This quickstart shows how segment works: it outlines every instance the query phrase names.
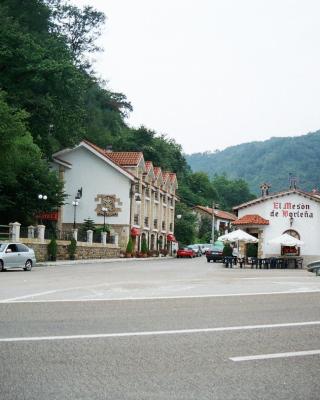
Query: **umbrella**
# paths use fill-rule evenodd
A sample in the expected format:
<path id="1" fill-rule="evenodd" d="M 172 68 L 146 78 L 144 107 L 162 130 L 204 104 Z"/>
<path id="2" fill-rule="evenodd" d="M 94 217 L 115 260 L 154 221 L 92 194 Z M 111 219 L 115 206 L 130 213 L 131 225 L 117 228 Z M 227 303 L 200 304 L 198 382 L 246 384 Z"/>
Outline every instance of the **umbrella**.
<path id="1" fill-rule="evenodd" d="M 259 240 L 255 237 L 240 229 L 239 229 L 218 237 L 218 240 L 220 240 L 224 242 L 238 242 L 237 247 L 239 252 L 239 244 L 240 242 L 249 243 L 257 243 Z"/>
<path id="2" fill-rule="evenodd" d="M 268 243 L 271 244 L 279 244 L 283 246 L 292 246 L 290 247 L 304 245 L 304 242 L 286 233 L 285 233 L 280 236 L 270 240 Z"/>
<path id="3" fill-rule="evenodd" d="M 255 237 L 240 229 L 239 229 L 218 237 L 218 240 L 225 242 L 225 241 L 232 242 L 236 242 L 255 243 L 259 241 L 256 237 Z"/>

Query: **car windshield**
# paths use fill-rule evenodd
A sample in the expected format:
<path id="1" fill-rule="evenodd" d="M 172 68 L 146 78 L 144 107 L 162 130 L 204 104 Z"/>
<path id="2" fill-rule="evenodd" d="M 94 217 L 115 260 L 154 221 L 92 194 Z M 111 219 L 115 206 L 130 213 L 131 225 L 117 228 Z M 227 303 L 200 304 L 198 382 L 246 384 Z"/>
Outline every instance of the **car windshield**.
<path id="1" fill-rule="evenodd" d="M 223 249 L 221 247 L 213 246 L 212 246 L 211 250 L 213 251 L 222 252 Z"/>

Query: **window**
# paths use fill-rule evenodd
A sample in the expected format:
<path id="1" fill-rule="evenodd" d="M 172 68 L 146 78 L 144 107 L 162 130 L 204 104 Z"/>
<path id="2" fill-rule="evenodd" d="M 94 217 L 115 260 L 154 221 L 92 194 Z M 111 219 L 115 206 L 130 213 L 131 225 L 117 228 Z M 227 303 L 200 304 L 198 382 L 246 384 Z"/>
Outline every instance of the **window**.
<path id="1" fill-rule="evenodd" d="M 18 251 L 21 252 L 27 252 L 29 251 L 28 247 L 22 244 L 17 244 Z"/>
<path id="2" fill-rule="evenodd" d="M 17 248 L 16 244 L 10 244 L 9 246 L 8 244 L 7 250 L 11 250 L 13 252 L 17 252 L 18 251 Z"/>

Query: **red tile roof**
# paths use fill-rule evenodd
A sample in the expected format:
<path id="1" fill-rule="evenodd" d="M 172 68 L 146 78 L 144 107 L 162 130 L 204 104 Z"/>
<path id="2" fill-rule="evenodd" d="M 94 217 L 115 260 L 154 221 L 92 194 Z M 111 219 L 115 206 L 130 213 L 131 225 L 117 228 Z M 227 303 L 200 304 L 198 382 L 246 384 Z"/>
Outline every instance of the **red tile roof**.
<path id="1" fill-rule="evenodd" d="M 143 152 L 114 152 L 105 150 L 94 144 L 86 140 L 83 141 L 93 148 L 101 154 L 113 161 L 115 163 L 121 166 L 134 166 L 138 165 L 140 161 L 143 156 Z"/>
<path id="2" fill-rule="evenodd" d="M 143 155 L 141 152 L 106 152 L 108 157 L 118 164 L 122 166 L 137 166 L 140 162 Z"/>
<path id="3" fill-rule="evenodd" d="M 233 225 L 269 225 L 269 220 L 267 220 L 260 216 L 256 214 L 248 214 L 232 222 Z"/>
<path id="4" fill-rule="evenodd" d="M 233 206 L 233 210 L 238 210 L 267 200 L 270 199 L 287 196 L 293 193 L 297 194 L 309 199 L 314 200 L 318 202 L 320 201 L 320 199 L 318 195 L 302 191 L 303 190 L 297 189 L 289 189 L 284 191 L 283 191 L 267 195 L 268 196 L 263 196 L 245 203 L 243 203 L 234 207 Z"/>
<path id="5" fill-rule="evenodd" d="M 149 171 L 153 166 L 153 165 L 152 161 L 147 161 L 145 162 L 146 168 L 146 170 Z"/>
<path id="6" fill-rule="evenodd" d="M 232 221 L 237 219 L 237 217 L 233 214 L 229 212 L 221 210 L 215 210 L 214 213 L 215 217 Z M 212 215 L 212 208 L 201 206 L 197 206 L 195 207 L 194 207 L 206 212 L 211 215 Z"/>
<path id="7" fill-rule="evenodd" d="M 169 173 L 167 172 L 163 172 L 163 183 L 167 183 L 165 182 L 167 181 L 169 177 Z"/>
<path id="8" fill-rule="evenodd" d="M 160 167 L 154 167 L 154 172 L 156 177 L 157 176 L 158 177 L 161 173 L 162 172 Z"/>
<path id="9" fill-rule="evenodd" d="M 176 179 L 176 174 L 171 172 L 169 174 L 171 182 L 174 182 Z"/>

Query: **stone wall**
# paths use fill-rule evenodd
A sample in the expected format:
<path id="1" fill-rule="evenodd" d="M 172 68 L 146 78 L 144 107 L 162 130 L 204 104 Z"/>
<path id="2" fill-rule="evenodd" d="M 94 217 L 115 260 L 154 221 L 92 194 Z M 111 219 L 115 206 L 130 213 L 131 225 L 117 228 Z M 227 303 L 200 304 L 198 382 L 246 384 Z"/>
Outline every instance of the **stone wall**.
<path id="1" fill-rule="evenodd" d="M 120 248 L 114 245 L 110 244 L 105 245 L 93 243 L 92 246 L 86 243 L 78 242 L 76 252 L 75 259 L 95 259 L 112 258 L 116 258 L 120 257 Z M 48 254 L 47 247 L 50 241 L 46 240 L 42 243 L 35 239 L 28 239 L 24 238 L 20 241 L 32 248 L 35 252 L 37 261 L 39 262 L 48 261 Z M 57 241 L 57 260 L 68 260 L 69 256 L 67 248 L 70 243 L 69 241 Z"/>

